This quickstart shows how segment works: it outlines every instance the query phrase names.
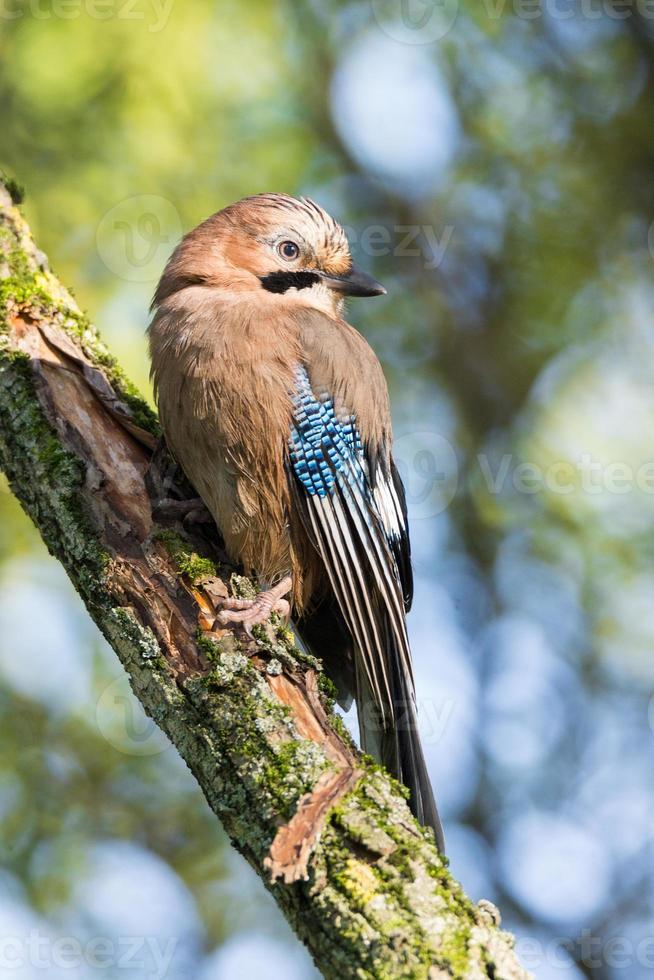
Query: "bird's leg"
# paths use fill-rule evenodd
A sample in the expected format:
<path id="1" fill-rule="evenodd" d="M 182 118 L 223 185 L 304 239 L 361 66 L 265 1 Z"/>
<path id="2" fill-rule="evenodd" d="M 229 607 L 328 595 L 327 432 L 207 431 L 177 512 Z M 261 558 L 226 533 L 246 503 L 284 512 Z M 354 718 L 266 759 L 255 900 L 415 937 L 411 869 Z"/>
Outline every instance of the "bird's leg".
<path id="1" fill-rule="evenodd" d="M 290 613 L 290 604 L 284 597 L 289 593 L 292 587 L 292 580 L 290 576 L 286 576 L 275 586 L 258 594 L 254 599 L 226 598 L 221 601 L 223 608 L 218 614 L 216 622 L 223 627 L 228 624 L 235 623 L 240 624 L 250 636 L 253 626 L 265 622 L 273 611 L 284 617 L 288 617 Z"/>
<path id="2" fill-rule="evenodd" d="M 215 523 L 201 498 L 193 496 L 194 490 L 188 482 L 179 466 L 170 455 L 162 437 L 155 447 L 146 475 L 146 481 L 152 504 L 152 510 L 155 520 L 166 522 L 180 521 L 186 524 L 194 524 Z"/>
<path id="3" fill-rule="evenodd" d="M 156 520 L 170 521 L 179 520 L 186 524 L 200 524 L 213 523 L 213 518 L 201 498 L 197 497 L 183 500 L 168 498 L 163 498 L 156 501 L 153 506 L 153 515 Z"/>

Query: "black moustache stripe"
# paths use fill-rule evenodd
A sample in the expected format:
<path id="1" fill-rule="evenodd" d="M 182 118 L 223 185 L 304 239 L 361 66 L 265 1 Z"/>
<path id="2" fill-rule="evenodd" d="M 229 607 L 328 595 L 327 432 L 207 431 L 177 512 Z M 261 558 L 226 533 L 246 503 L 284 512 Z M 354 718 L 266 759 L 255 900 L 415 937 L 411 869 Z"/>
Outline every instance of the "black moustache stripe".
<path id="1" fill-rule="evenodd" d="M 260 278 L 261 283 L 265 289 L 273 293 L 285 293 L 288 289 L 293 288 L 301 289 L 305 288 L 309 288 L 320 281 L 320 276 L 315 273 L 307 271 L 288 272 L 282 271 L 276 271 Z"/>

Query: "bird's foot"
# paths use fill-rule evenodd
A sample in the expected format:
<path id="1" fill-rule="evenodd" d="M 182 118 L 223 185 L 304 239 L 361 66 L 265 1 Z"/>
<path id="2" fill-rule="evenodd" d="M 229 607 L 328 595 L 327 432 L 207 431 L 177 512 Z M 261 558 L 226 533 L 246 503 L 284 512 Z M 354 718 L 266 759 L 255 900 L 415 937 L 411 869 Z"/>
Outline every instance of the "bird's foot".
<path id="1" fill-rule="evenodd" d="M 194 524 L 215 523 L 201 498 L 193 496 L 194 490 L 188 482 L 179 466 L 170 455 L 163 438 L 160 438 L 154 450 L 146 475 L 146 482 L 152 503 L 153 516 L 155 520 L 166 522 L 180 521 L 186 524 Z"/>
<path id="2" fill-rule="evenodd" d="M 216 623 L 223 627 L 229 624 L 238 624 L 251 636 L 253 626 L 266 622 L 273 611 L 286 619 L 290 613 L 290 604 L 284 597 L 289 593 L 292 587 L 292 577 L 287 576 L 275 586 L 259 594 L 253 599 L 226 598 L 221 601 L 222 609 L 217 616 Z"/>
<path id="3" fill-rule="evenodd" d="M 200 497 L 182 500 L 167 498 L 159 499 L 152 508 L 155 519 L 166 521 L 181 520 L 184 524 L 200 524 L 213 523 L 213 518 Z"/>

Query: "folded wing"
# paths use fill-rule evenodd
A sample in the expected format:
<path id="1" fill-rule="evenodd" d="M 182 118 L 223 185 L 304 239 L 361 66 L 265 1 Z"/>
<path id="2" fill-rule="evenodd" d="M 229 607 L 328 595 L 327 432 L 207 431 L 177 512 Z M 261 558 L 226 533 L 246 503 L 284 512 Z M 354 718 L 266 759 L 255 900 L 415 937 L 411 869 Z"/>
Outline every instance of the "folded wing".
<path id="1" fill-rule="evenodd" d="M 355 417 L 336 412 L 334 401 L 327 392 L 314 393 L 306 367 L 299 367 L 293 396 L 294 420 L 289 442 L 289 465 L 297 510 L 320 556 L 334 594 L 356 646 L 355 665 L 359 719 L 363 749 L 381 759 L 411 790 L 413 809 L 419 819 L 433 826 L 439 836 L 440 827 L 417 731 L 413 673 L 404 611 L 411 602 L 412 584 L 404 492 L 390 455 L 363 445 Z"/>

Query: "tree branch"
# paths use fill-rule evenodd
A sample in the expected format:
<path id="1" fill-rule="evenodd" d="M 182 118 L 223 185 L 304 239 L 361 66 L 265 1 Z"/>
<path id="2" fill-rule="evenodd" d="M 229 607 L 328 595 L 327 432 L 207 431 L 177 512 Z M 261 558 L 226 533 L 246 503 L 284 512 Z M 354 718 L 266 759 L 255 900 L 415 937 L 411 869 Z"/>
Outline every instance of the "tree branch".
<path id="1" fill-rule="evenodd" d="M 152 453 L 158 438 L 156 418 L 125 378 L 70 295 L 50 273 L 7 189 L 0 184 L 0 465 L 51 552 L 61 561 L 93 618 L 126 667 L 135 695 L 185 759 L 234 844 L 264 881 L 325 977 L 493 978 L 505 980 L 528 977 L 515 958 L 511 937 L 499 929 L 499 914 L 489 903 L 472 904 L 450 875 L 429 833 L 414 822 L 401 790 L 386 773 L 359 754 L 333 712 L 320 664 L 296 650 L 291 633 L 279 623 L 252 639 L 226 631 L 211 632 L 216 603 L 229 584 L 241 595 L 252 591 L 253 584 L 236 574 L 220 551 L 216 529 L 204 524 L 190 530 L 179 521 L 180 501 L 192 494 L 181 479 L 165 476 L 165 452 Z M 176 502 L 169 524 L 152 516 L 157 487 Z"/>

